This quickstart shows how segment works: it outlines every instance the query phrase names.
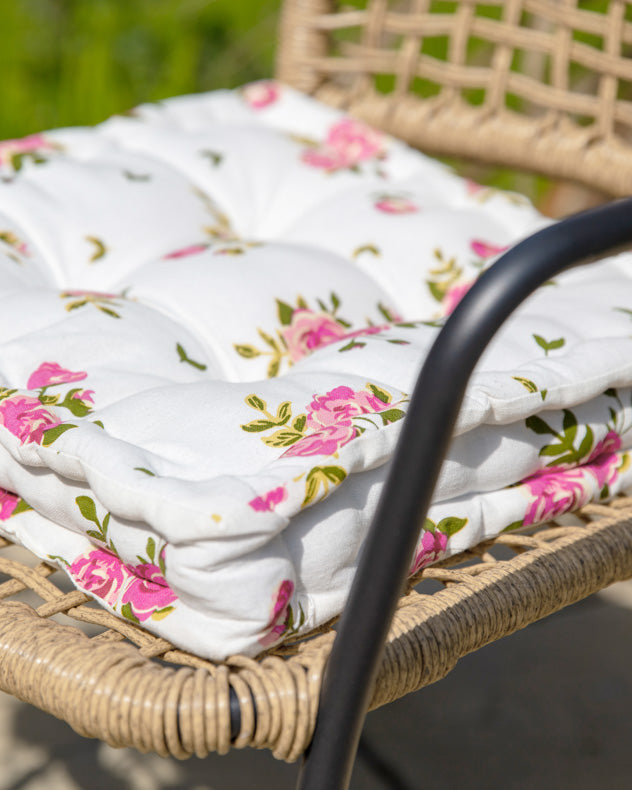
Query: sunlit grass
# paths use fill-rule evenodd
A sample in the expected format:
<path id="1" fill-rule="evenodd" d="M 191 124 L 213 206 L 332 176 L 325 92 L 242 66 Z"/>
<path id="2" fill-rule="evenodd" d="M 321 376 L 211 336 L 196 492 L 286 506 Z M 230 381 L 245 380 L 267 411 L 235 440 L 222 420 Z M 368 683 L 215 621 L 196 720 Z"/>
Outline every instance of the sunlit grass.
<path id="1" fill-rule="evenodd" d="M 280 0 L 10 0 L 0 4 L 0 69 L 3 76 L 0 91 L 0 139 L 24 135 L 38 130 L 66 125 L 93 124 L 144 101 L 153 101 L 173 95 L 233 86 L 273 74 L 276 28 Z"/>

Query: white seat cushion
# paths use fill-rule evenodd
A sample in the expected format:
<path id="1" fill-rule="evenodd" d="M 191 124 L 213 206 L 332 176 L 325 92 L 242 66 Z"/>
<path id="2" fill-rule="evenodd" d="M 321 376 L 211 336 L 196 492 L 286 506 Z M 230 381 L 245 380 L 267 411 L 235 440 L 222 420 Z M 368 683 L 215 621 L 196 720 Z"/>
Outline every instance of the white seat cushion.
<path id="1" fill-rule="evenodd" d="M 477 276 L 507 246 L 547 223 L 523 198 L 477 186 L 415 151 L 280 85 L 264 82 L 240 90 L 174 99 L 88 129 L 66 129 L 0 144 L 0 487 L 1 532 L 64 567 L 77 584 L 112 610 L 201 655 L 219 659 L 238 651 L 255 654 L 276 641 L 324 622 L 341 610 L 420 364 L 444 319 Z M 507 324 L 476 370 L 411 571 L 509 528 L 527 527 L 595 498 L 607 498 L 631 485 L 628 457 L 632 419 L 632 258 L 622 255 L 590 268 L 577 270 L 540 289 Z"/>

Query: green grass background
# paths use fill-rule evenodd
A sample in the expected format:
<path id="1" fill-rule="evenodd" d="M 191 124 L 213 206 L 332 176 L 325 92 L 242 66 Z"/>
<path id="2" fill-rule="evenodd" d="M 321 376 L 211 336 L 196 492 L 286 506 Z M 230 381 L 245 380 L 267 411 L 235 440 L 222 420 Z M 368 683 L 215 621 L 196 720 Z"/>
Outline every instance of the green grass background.
<path id="1" fill-rule="evenodd" d="M 233 86 L 273 74 L 279 0 L 0 0 L 0 139 L 11 138 L 54 127 L 96 123 L 137 104 L 179 94 Z"/>

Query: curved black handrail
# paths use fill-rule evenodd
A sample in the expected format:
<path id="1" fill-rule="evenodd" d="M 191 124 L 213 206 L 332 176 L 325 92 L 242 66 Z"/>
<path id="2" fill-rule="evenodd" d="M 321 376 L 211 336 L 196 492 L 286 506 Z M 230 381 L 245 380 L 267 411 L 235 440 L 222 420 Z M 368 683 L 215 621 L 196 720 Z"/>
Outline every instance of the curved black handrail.
<path id="1" fill-rule="evenodd" d="M 340 624 L 324 680 L 316 729 L 298 781 L 298 790 L 345 790 L 348 786 L 361 729 L 386 637 L 407 573 L 421 524 L 425 518 L 471 372 L 498 328 L 525 298 L 554 275 L 632 243 L 632 198 L 626 198 L 571 217 L 534 234 L 506 253 L 480 278 L 452 314 L 431 349 L 416 384 L 396 452 L 362 554 L 361 560 Z"/>

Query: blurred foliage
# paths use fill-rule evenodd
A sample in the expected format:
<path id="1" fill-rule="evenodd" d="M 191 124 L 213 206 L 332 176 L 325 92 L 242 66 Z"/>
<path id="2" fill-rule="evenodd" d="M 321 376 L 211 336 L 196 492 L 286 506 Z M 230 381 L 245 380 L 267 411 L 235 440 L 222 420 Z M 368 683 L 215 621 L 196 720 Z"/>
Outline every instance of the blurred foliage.
<path id="1" fill-rule="evenodd" d="M 283 0 L 0 0 L 0 67 L 3 77 L 0 93 L 0 140 L 59 126 L 93 124 L 145 101 L 154 101 L 174 95 L 230 87 L 273 74 L 278 14 Z M 552 187 L 546 179 L 503 170 L 460 165 L 460 169 L 484 183 L 524 192 L 541 204 Z M 421 47 L 424 54 L 441 59 L 447 58 L 448 36 L 426 37 Z M 468 45 L 468 57 L 486 62 L 489 45 L 472 38 Z M 434 96 L 440 87 L 427 79 L 415 78 L 413 89 L 422 96 Z M 458 5 L 454 0 L 430 0 L 431 11 L 453 14 Z M 476 5 L 475 14 L 498 19 L 503 9 L 483 2 Z M 580 0 L 581 7 L 595 11 L 606 11 L 610 0 Z M 393 89 L 394 79 L 391 75 L 376 75 L 376 87 L 384 92 Z M 470 102 L 481 103 L 485 91 L 475 89 L 462 91 Z M 573 37 L 599 48 L 604 42 L 597 37 L 576 33 Z M 335 34 L 340 43 L 357 38 L 357 30 Z M 343 0 L 346 6 L 363 8 L 368 0 Z M 511 66 L 524 71 L 525 65 L 517 55 Z M 583 78 L 576 65 L 570 79 Z M 626 19 L 632 19 L 632 5 L 626 5 Z M 405 0 L 391 0 L 394 5 Z"/>
<path id="2" fill-rule="evenodd" d="M 0 7 L 0 67 L 3 77 L 0 93 L 0 139 L 16 137 L 51 127 L 95 123 L 144 101 L 151 101 L 178 94 L 236 86 L 250 80 L 273 74 L 278 12 L 282 0 L 5 0 Z"/>

